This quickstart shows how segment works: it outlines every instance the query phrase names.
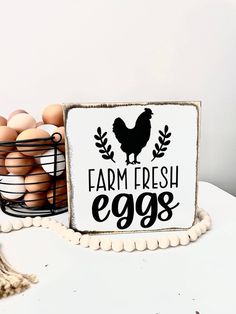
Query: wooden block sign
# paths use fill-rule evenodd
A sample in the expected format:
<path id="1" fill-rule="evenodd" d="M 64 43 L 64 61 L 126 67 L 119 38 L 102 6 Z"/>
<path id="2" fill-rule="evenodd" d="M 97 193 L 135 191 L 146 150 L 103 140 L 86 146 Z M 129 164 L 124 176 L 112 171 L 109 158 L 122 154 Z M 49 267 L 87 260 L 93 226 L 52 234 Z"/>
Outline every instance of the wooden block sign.
<path id="1" fill-rule="evenodd" d="M 100 233 L 115 232 L 152 231 L 156 230 L 183 229 L 188 228 L 194 223 L 197 198 L 197 174 L 199 131 L 199 113 L 200 103 L 196 102 L 151 102 L 149 103 L 134 103 L 84 104 L 68 105 L 64 107 L 66 131 L 67 159 L 67 170 L 69 186 L 69 201 L 70 223 L 72 228 L 85 232 L 96 232 Z"/>

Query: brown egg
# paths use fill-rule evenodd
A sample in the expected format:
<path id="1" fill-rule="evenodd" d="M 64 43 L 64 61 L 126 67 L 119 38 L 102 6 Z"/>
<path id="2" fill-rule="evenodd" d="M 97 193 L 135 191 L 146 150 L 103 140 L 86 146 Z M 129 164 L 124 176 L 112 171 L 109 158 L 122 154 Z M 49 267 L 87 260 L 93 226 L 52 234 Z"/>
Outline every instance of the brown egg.
<path id="1" fill-rule="evenodd" d="M 58 104 L 53 104 L 48 106 L 43 110 L 43 112 L 42 117 L 45 124 L 51 124 L 55 125 L 59 127 L 64 125 L 63 113 L 63 109 L 62 105 Z"/>
<path id="2" fill-rule="evenodd" d="M 19 113 L 15 115 L 10 119 L 8 120 L 7 125 L 8 126 L 15 130 L 19 133 L 27 129 L 34 128 L 36 127 L 36 120 L 32 116 L 27 113 Z"/>
<path id="3" fill-rule="evenodd" d="M 0 155 L 0 175 L 4 175 L 8 174 L 8 172 L 5 166 L 5 156 L 1 155 Z"/>
<path id="4" fill-rule="evenodd" d="M 10 173 L 17 175 L 26 175 L 32 168 L 35 163 L 35 162 L 34 158 L 27 156 L 27 157 L 21 153 L 17 151 L 13 152 L 12 152 L 6 155 L 5 164 L 5 166 Z"/>
<path id="5" fill-rule="evenodd" d="M 67 190 L 66 181 L 63 179 L 58 179 L 56 182 L 56 186 L 55 193 L 56 197 L 55 202 L 57 207 L 64 206 L 66 205 L 67 199 Z M 53 184 L 52 184 L 49 191 L 47 193 L 47 198 L 49 203 L 52 204 L 53 204 Z"/>
<path id="6" fill-rule="evenodd" d="M 0 150 L 0 154 L 5 154 L 11 151 L 15 148 L 15 146 L 10 144 L 4 144 L 4 146 L 1 142 L 11 142 L 16 140 L 17 136 L 17 132 L 13 129 L 9 127 L 5 126 L 0 126 Z"/>
<path id="7" fill-rule="evenodd" d="M 27 191 L 32 192 L 40 192 L 48 190 L 51 184 L 51 176 L 44 171 L 41 167 L 38 167 L 34 169 L 25 177 L 25 186 Z"/>
<path id="8" fill-rule="evenodd" d="M 15 115 L 21 113 L 28 113 L 24 110 L 22 109 L 18 109 L 14 111 L 9 115 L 8 120 L 9 120 Z"/>
<path id="9" fill-rule="evenodd" d="M 7 119 L 6 119 L 2 116 L 0 116 L 0 126 L 6 126 L 7 124 Z"/>
<path id="10" fill-rule="evenodd" d="M 58 149 L 64 153 L 65 151 L 65 130 L 64 126 L 60 126 L 62 127 L 57 127 L 59 128 L 55 129 L 54 133 L 58 133 L 61 134 L 61 138 L 62 136 L 61 140 L 58 146 Z M 55 140 L 58 141 L 60 140 L 60 139 L 59 135 L 55 134 Z"/>
<path id="11" fill-rule="evenodd" d="M 32 142 L 28 142 L 27 144 L 33 145 L 29 147 L 17 146 L 18 151 L 22 152 L 25 155 L 30 156 L 34 156 L 43 154 L 43 153 L 51 147 L 47 146 L 39 146 L 41 145 L 50 144 L 51 140 L 46 138 L 50 137 L 49 133 L 43 130 L 37 128 L 33 128 L 24 131 L 19 134 L 17 138 L 17 141 L 22 140 L 31 140 L 32 138 Z M 39 139 L 38 141 L 34 141 L 34 139 Z"/>
<path id="12" fill-rule="evenodd" d="M 44 206 L 47 201 L 46 193 L 45 192 L 41 192 L 35 193 L 26 192 L 26 194 L 24 196 L 24 201 L 26 206 L 31 208 L 38 207 L 36 208 Z"/>

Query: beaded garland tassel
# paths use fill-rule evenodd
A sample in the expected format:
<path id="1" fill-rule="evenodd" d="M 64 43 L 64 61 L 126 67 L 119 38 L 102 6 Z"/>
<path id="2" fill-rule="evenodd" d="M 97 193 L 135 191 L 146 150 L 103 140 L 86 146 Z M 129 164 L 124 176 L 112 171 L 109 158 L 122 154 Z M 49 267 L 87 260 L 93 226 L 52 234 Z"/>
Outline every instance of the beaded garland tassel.
<path id="1" fill-rule="evenodd" d="M 23 228 L 36 227 L 40 227 L 49 228 L 65 239 L 76 245 L 80 245 L 85 248 L 90 248 L 94 250 L 98 250 L 120 252 L 124 250 L 126 252 L 150 250 L 152 251 L 159 248 L 164 249 L 170 247 L 175 247 L 179 245 L 185 246 L 192 242 L 196 241 L 199 237 L 211 228 L 211 219 L 208 213 L 202 209 L 198 209 L 195 224 L 189 229 L 185 231 L 177 233 L 174 232 L 170 235 L 160 237 L 131 239 L 129 238 L 122 239 L 118 238 L 113 239 L 106 237 L 102 237 L 86 234 L 82 234 L 64 226 L 64 225 L 53 219 L 45 217 L 44 218 L 38 217 L 33 218 L 29 217 L 16 220 L 13 222 L 5 222 L 0 225 L 0 231 L 6 233 L 19 230 Z M 12 269 L 5 259 L 0 254 L 0 298 L 19 293 L 23 291 L 30 286 L 31 283 L 36 283 L 37 279 L 35 275 L 28 275 L 19 273 Z"/>

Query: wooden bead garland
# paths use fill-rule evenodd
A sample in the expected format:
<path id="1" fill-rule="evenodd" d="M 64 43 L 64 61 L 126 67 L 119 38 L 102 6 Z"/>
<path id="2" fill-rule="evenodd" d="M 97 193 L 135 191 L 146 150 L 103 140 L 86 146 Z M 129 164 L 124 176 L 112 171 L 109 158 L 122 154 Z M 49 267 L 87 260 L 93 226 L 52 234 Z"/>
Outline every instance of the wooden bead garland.
<path id="1" fill-rule="evenodd" d="M 1 224 L 0 228 L 1 232 L 8 232 L 21 229 L 22 227 L 27 228 L 32 226 L 48 228 L 59 234 L 65 239 L 77 245 L 79 244 L 85 248 L 89 247 L 94 250 L 103 249 L 101 250 L 107 251 L 112 250 L 116 252 L 124 251 L 131 252 L 135 250 L 142 251 L 146 249 L 151 250 L 156 250 L 158 247 L 162 249 L 168 248 L 170 246 L 175 247 L 179 245 L 186 245 L 197 240 L 204 233 L 211 228 L 211 220 L 209 215 L 203 210 L 197 211 L 198 222 L 186 231 L 182 231 L 176 234 L 175 233 L 157 238 L 139 238 L 134 240 L 128 238 L 123 240 L 121 239 L 113 239 L 102 237 L 101 239 L 96 236 L 91 236 L 88 234 L 81 235 L 81 233 L 77 232 L 50 218 L 42 218 L 38 216 L 34 218 L 28 217 L 16 220 L 12 223 L 8 222 Z"/>
<path id="2" fill-rule="evenodd" d="M 203 234 L 211 228 L 211 219 L 207 212 L 201 209 L 197 211 L 197 216 L 194 225 L 187 230 L 155 238 L 145 238 L 143 237 L 136 239 L 127 238 L 123 239 L 117 238 L 113 239 L 106 237 L 93 236 L 88 234 L 82 234 L 67 227 L 53 219 L 46 217 L 42 218 L 38 216 L 34 218 L 28 217 L 21 219 L 14 220 L 13 222 L 5 222 L 0 225 L 0 232 L 7 233 L 13 231 L 20 230 L 21 228 L 38 227 L 48 228 L 64 238 L 65 239 L 75 245 L 80 245 L 85 248 L 90 248 L 93 250 L 98 250 L 120 252 L 124 250 L 126 252 L 150 250 L 163 249 L 170 247 L 175 247 L 179 245 L 184 246 L 195 241 Z M 0 255 L 1 274 L 0 281 L 0 298 L 24 291 L 32 283 L 36 283 L 37 279 L 35 275 L 28 275 L 15 272 Z"/>

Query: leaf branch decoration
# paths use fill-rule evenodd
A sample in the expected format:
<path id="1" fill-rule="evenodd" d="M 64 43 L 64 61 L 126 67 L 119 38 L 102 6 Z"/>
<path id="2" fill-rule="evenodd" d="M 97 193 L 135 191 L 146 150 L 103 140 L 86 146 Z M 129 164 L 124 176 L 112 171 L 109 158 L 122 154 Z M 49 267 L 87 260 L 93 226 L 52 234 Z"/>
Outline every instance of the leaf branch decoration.
<path id="1" fill-rule="evenodd" d="M 152 162 L 155 158 L 160 158 L 164 156 L 165 152 L 167 149 L 167 147 L 170 143 L 171 141 L 167 139 L 170 138 L 171 134 L 172 133 L 167 131 L 169 131 L 169 129 L 168 125 L 165 125 L 164 130 L 164 131 L 159 130 L 159 134 L 160 134 L 158 138 L 159 144 L 157 143 L 155 144 L 155 148 L 152 152 L 153 156 Z"/>
<path id="2" fill-rule="evenodd" d="M 103 159 L 109 160 L 109 159 L 115 163 L 114 156 L 114 151 L 111 150 L 111 145 L 107 145 L 108 139 L 107 141 L 107 137 L 106 139 L 107 132 L 102 133 L 101 127 L 98 127 L 97 130 L 97 134 L 94 135 L 94 137 L 96 141 L 95 145 L 99 148 L 99 153 L 101 153 Z"/>

